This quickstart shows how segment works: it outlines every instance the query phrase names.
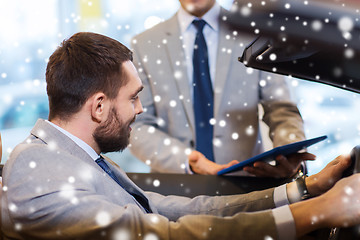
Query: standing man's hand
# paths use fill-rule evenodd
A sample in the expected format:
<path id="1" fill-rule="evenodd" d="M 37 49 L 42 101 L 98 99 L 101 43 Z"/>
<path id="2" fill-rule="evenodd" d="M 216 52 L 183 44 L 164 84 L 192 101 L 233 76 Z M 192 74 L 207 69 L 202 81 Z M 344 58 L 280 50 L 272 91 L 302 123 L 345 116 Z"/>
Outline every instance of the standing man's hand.
<path id="1" fill-rule="evenodd" d="M 198 174 L 209 175 L 216 175 L 218 171 L 219 171 L 226 168 L 238 163 L 238 161 L 234 160 L 226 164 L 221 165 L 207 159 L 202 153 L 197 151 L 193 151 L 188 157 L 190 167 L 193 172 Z"/>
<path id="2" fill-rule="evenodd" d="M 262 161 L 256 162 L 251 166 L 244 167 L 243 170 L 254 175 L 258 177 L 264 177 L 285 178 L 289 178 L 295 175 L 299 169 L 302 161 L 309 160 L 315 160 L 316 156 L 310 153 L 304 152 L 306 153 L 300 153 L 292 154 L 287 157 L 280 155 L 276 157 L 276 165 L 274 166 Z"/>

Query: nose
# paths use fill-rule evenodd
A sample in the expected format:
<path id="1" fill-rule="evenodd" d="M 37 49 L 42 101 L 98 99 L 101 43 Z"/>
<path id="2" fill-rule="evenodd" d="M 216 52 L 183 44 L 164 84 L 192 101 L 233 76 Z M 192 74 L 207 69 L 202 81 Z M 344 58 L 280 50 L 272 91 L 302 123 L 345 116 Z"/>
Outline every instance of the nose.
<path id="1" fill-rule="evenodd" d="M 143 111 L 142 103 L 141 102 L 139 98 L 138 98 L 135 104 L 135 111 L 137 115 L 142 113 Z"/>

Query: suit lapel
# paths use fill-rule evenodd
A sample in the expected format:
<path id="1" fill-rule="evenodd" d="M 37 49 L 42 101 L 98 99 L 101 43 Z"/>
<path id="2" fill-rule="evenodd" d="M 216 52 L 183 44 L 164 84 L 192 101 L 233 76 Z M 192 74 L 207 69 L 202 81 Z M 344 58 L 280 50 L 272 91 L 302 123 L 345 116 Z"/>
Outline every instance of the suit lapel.
<path id="1" fill-rule="evenodd" d="M 176 85 L 178 89 L 178 92 L 183 94 L 180 98 L 186 113 L 188 121 L 193 129 L 194 123 L 194 116 L 192 98 L 190 94 L 188 74 L 187 70 L 185 53 L 183 50 L 183 43 L 180 36 L 180 31 L 179 24 L 177 19 L 177 15 L 175 15 L 165 22 L 165 36 L 167 40 L 166 49 L 169 62 L 172 67 L 173 73 L 176 79 Z"/>
<path id="2" fill-rule="evenodd" d="M 124 171 L 114 162 L 109 158 L 102 154 L 101 153 L 102 157 L 106 160 L 108 166 L 113 172 L 115 174 L 119 181 L 121 186 L 125 189 L 128 189 L 132 191 L 130 192 L 134 192 L 132 190 L 139 193 L 140 194 L 145 197 L 141 192 L 143 191 L 135 185 L 137 184 L 135 184 L 129 179 Z"/>
<path id="3" fill-rule="evenodd" d="M 226 23 L 222 18 L 228 11 L 223 8 L 221 8 L 219 24 L 219 37 L 216 61 L 216 67 L 214 83 L 214 116 L 216 119 L 221 101 L 223 97 L 225 83 L 228 77 L 229 69 L 233 61 L 236 61 L 237 57 L 238 56 L 234 56 L 235 42 L 233 39 L 233 34 L 230 29 Z"/>
<path id="4" fill-rule="evenodd" d="M 146 204 L 148 204 L 148 208 L 150 208 L 152 212 L 157 213 L 156 209 L 145 195 L 142 189 L 141 189 L 132 181 L 128 177 L 124 171 L 114 162 L 109 158 L 103 155 L 102 156 L 105 160 L 106 161 L 108 166 L 115 175 L 120 184 L 120 185 L 123 189 L 129 193 L 134 196 L 135 194 L 139 196 L 144 199 L 145 199 Z M 139 202 L 135 202 L 142 208 L 143 208 L 142 204 L 139 204 Z M 146 211 L 145 209 L 142 210 Z"/>

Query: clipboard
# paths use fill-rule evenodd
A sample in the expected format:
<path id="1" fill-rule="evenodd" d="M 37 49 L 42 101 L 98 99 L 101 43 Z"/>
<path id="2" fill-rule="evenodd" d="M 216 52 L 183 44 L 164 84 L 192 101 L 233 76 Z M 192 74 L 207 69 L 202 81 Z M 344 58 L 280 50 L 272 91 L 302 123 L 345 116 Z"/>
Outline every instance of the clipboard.
<path id="1" fill-rule="evenodd" d="M 277 147 L 248 159 L 232 166 L 219 171 L 216 175 L 222 175 L 224 174 L 242 170 L 242 168 L 251 164 L 258 161 L 262 161 L 271 160 L 275 159 L 276 156 L 281 155 L 287 156 L 288 155 L 295 153 L 312 145 L 321 141 L 325 140 L 327 137 L 326 135 L 314 138 L 293 143 Z"/>

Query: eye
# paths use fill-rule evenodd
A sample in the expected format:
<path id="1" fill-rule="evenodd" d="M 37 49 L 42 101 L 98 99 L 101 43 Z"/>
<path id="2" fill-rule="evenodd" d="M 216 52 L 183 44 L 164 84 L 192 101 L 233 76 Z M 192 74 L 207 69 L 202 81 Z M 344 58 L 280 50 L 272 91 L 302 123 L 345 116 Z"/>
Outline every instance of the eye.
<path id="1" fill-rule="evenodd" d="M 132 101 L 136 101 L 138 99 L 138 95 L 135 96 L 131 98 Z"/>

